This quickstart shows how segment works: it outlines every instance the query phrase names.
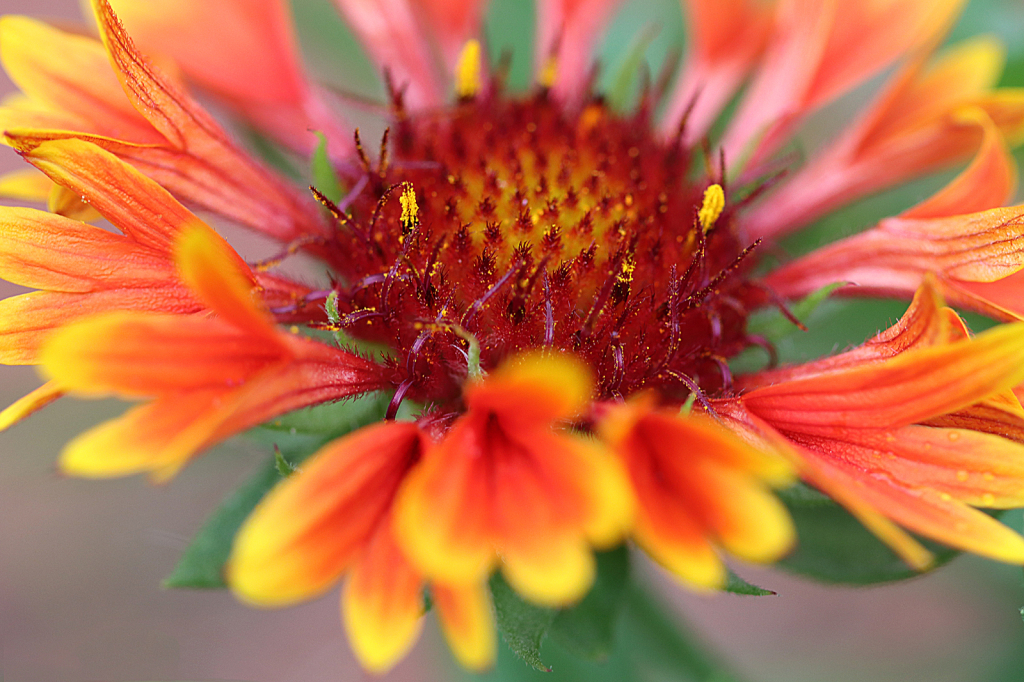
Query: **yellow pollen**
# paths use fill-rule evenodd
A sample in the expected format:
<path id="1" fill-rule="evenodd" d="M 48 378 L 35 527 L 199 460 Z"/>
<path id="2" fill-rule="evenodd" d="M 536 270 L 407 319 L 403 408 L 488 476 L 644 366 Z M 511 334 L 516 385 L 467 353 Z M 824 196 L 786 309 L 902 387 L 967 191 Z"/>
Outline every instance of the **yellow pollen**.
<path id="1" fill-rule="evenodd" d="M 617 281 L 624 284 L 632 283 L 634 272 L 636 268 L 636 263 L 634 255 L 627 255 L 622 262 L 620 272 L 617 276 Z"/>
<path id="2" fill-rule="evenodd" d="M 553 87 L 557 79 L 558 71 L 558 66 L 556 57 L 551 54 L 545 61 L 538 74 L 538 83 L 544 88 L 549 89 Z"/>
<path id="3" fill-rule="evenodd" d="M 406 185 L 400 197 L 400 202 L 402 210 L 401 221 L 404 231 L 410 231 L 419 223 L 419 209 L 414 188 L 410 185 Z"/>
<path id="4" fill-rule="evenodd" d="M 481 45 L 477 40 L 471 39 L 465 43 L 459 55 L 455 68 L 455 87 L 457 96 L 461 99 L 473 98 L 481 88 Z"/>
<path id="5" fill-rule="evenodd" d="M 723 188 L 718 184 L 713 184 L 705 190 L 702 205 L 698 213 L 698 218 L 704 231 L 707 232 L 715 223 L 723 211 L 725 204 L 725 198 Z"/>

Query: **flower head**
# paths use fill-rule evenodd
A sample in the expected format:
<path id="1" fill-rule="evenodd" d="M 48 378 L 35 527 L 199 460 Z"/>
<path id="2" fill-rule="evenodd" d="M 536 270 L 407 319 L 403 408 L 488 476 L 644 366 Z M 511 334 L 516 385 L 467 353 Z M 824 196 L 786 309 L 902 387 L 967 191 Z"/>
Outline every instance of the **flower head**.
<path id="1" fill-rule="evenodd" d="M 774 490 L 801 478 L 840 502 L 917 569 L 931 556 L 906 530 L 1005 562 L 1024 563 L 1024 539 L 976 508 L 1024 505 L 1024 411 L 1013 391 L 1024 381 L 1024 332 L 1017 322 L 972 337 L 946 301 L 1006 320 L 1018 320 L 1023 207 L 1001 207 L 1015 187 L 1016 169 L 1006 147 L 1024 130 L 1024 96 L 993 88 L 1000 50 L 985 40 L 930 57 L 962 2 L 839 3 L 828 0 L 684 2 L 694 41 L 661 120 L 656 115 L 664 87 L 648 88 L 625 114 L 595 92 L 590 51 L 618 3 L 607 0 L 552 0 L 538 11 L 536 84 L 529 92 L 508 92 L 503 65 L 489 62 L 479 35 L 485 5 L 473 0 L 337 0 L 337 6 L 386 75 L 388 126 L 372 152 L 357 130 L 351 139 L 299 64 L 285 2 L 94 0 L 100 42 L 17 17 L 0 21 L 0 57 L 25 94 L 0 108 L 4 140 L 43 174 L 0 180 L 0 191 L 48 198 L 51 212 L 0 208 L 0 275 L 39 290 L 0 303 L 0 362 L 38 364 L 48 383 L 0 415 L 4 427 L 62 394 L 113 395 L 146 402 L 67 445 L 62 469 L 86 477 L 146 472 L 162 481 L 218 441 L 296 409 L 381 390 L 392 396 L 384 418 L 325 446 L 267 495 L 239 533 L 226 571 L 233 590 L 247 602 L 273 607 L 317 596 L 343 579 L 342 618 L 357 656 L 373 672 L 389 669 L 416 641 L 427 589 L 452 649 L 467 668 L 486 668 L 496 652 L 487 582 L 497 571 L 526 601 L 561 608 L 582 599 L 594 580 L 594 552 L 630 539 L 687 585 L 711 590 L 727 584 L 726 557 L 772 563 L 799 539 Z M 752 314 L 778 308 L 837 281 L 844 295 L 893 295 L 913 299 L 904 318 L 855 350 L 803 364 L 738 374 L 737 356 L 773 341 L 752 331 Z M 971 165 L 934 197 L 864 232 L 772 269 L 766 243 L 868 192 L 972 157 Z M 324 132 L 331 158 L 308 197 L 249 155 L 188 91 L 193 84 L 291 150 L 324 156 L 309 127 Z M 891 65 L 894 74 L 865 113 L 788 181 L 772 174 L 787 163 L 778 153 L 806 116 Z M 282 256 L 250 265 L 185 205 L 250 228 L 278 242 Z M 327 275 L 317 287 L 269 271 L 299 251 L 316 258 Z M 707 134 L 725 104 L 748 77 L 751 82 L 715 156 Z M 210 39 L 218 21 L 242 27 L 227 42 Z M 90 225 L 96 210 L 122 234 Z M 395 419 L 410 402 L 420 405 L 410 421 Z"/>

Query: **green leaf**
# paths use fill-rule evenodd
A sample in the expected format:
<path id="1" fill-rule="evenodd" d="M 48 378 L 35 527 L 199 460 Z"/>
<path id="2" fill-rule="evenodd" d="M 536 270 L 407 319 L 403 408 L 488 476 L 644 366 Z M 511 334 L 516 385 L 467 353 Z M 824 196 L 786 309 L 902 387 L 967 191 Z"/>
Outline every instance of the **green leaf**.
<path id="1" fill-rule="evenodd" d="M 736 574 L 732 570 L 728 570 L 728 581 L 724 589 L 725 591 L 740 595 L 751 596 L 774 596 L 778 593 L 754 585 L 748 582 Z"/>
<path id="2" fill-rule="evenodd" d="M 163 585 L 170 588 L 221 588 L 226 586 L 223 571 L 229 557 L 234 537 L 246 518 L 270 489 L 299 464 L 331 440 L 382 418 L 388 402 L 388 395 L 374 394 L 351 400 L 308 408 L 290 413 L 271 423 L 249 431 L 246 436 L 274 447 L 275 453 L 240 487 L 228 496 L 210 516 L 193 539 Z"/>
<path id="3" fill-rule="evenodd" d="M 798 543 L 794 551 L 778 563 L 781 568 L 828 583 L 863 585 L 895 581 L 909 578 L 919 575 L 842 507 L 805 486 L 795 486 L 779 495 L 788 507 L 797 529 Z M 922 539 L 923 544 L 935 555 L 936 566 L 947 563 L 960 553 L 955 550 Z"/>
<path id="4" fill-rule="evenodd" d="M 342 182 L 330 159 L 327 149 L 327 139 L 322 132 L 316 131 L 319 142 L 311 157 L 311 176 L 314 187 L 332 202 L 336 204 L 342 199 L 344 190 Z"/>
<path id="5" fill-rule="evenodd" d="M 495 573 L 490 580 L 490 585 L 495 611 L 497 627 L 508 646 L 519 658 L 537 670 L 549 672 L 550 668 L 543 663 L 540 654 L 541 643 L 551 626 L 556 616 L 555 610 L 540 607 L 527 603 L 513 590 L 499 573 Z"/>
<path id="6" fill-rule="evenodd" d="M 595 583 L 583 600 L 574 606 L 560 610 L 555 617 L 550 630 L 551 637 L 571 652 L 590 659 L 606 660 L 613 649 L 616 628 L 623 605 L 630 574 L 629 550 L 623 545 L 616 549 L 596 555 L 597 567 Z"/>

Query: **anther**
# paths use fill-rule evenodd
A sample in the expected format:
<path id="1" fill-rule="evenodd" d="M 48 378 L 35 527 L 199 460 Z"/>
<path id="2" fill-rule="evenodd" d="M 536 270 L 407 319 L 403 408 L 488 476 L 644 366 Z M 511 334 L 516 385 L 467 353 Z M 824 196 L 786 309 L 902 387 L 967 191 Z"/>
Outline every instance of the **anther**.
<path id="1" fill-rule="evenodd" d="M 470 39 L 463 47 L 457 60 L 454 73 L 456 94 L 459 99 L 466 100 L 473 98 L 479 92 L 481 85 L 481 45 L 476 39 Z"/>
<path id="2" fill-rule="evenodd" d="M 415 191 L 411 185 L 405 185 L 399 199 L 401 205 L 402 211 L 400 220 L 403 228 L 403 233 L 411 232 L 419 223 L 419 208 L 416 197 Z"/>
<path id="3" fill-rule="evenodd" d="M 706 189 L 703 198 L 702 205 L 698 213 L 698 218 L 704 232 L 707 233 L 715 223 L 720 216 L 724 209 L 725 203 L 725 198 L 723 188 L 718 184 L 713 184 Z"/>

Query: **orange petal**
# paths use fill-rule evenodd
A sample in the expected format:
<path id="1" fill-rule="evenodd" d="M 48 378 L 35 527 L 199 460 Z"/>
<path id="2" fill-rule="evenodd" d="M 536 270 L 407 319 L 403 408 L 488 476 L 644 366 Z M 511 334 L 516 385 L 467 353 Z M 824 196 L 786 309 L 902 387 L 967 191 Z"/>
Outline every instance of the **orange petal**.
<path id="1" fill-rule="evenodd" d="M 64 391 L 54 382 L 47 382 L 1 411 L 0 412 L 0 431 L 4 431 L 37 411 L 43 408 L 64 395 Z"/>
<path id="2" fill-rule="evenodd" d="M 485 412 L 473 406 L 409 476 L 396 502 L 396 533 L 400 543 L 414 564 L 434 581 L 462 584 L 483 580 L 494 563 L 496 550 L 502 556 L 508 580 L 527 598 L 547 605 L 564 604 L 583 596 L 592 579 L 594 566 L 587 542 L 608 546 L 623 536 L 632 514 L 632 498 L 622 469 L 610 454 L 594 445 L 550 430 L 543 422 L 530 427 L 512 420 L 513 429 L 505 421 L 505 413 Z"/>
<path id="3" fill-rule="evenodd" d="M 1017 411 L 1012 411 L 993 405 L 987 401 L 948 414 L 925 421 L 925 425 L 963 429 L 996 435 L 1020 443 L 1024 443 L 1024 420 Z"/>
<path id="4" fill-rule="evenodd" d="M 431 591 L 436 612 L 447 641 L 458 662 L 468 670 L 481 671 L 493 666 L 496 657 L 497 641 L 489 589 L 483 582 L 464 587 L 445 586 L 440 584 L 432 584 Z"/>
<path id="5" fill-rule="evenodd" d="M 770 4 L 752 0 L 684 0 L 683 6 L 692 43 L 681 77 L 669 99 L 668 109 L 662 119 L 662 128 L 668 134 L 674 133 L 680 124 L 680 119 L 686 114 L 685 141 L 692 142 L 704 136 L 729 99 L 735 93 L 763 50 L 772 28 L 774 7 Z"/>
<path id="6" fill-rule="evenodd" d="M 59 381 L 67 390 L 86 395 L 149 396 L 176 391 L 220 388 L 224 389 L 241 383 L 269 365 L 287 357 L 280 345 L 269 343 L 260 338 L 252 338 L 221 320 L 187 316 L 134 312 L 114 312 L 89 317 L 62 327 L 49 336 L 41 349 L 39 360 L 46 375 Z"/>
<path id="7" fill-rule="evenodd" d="M 161 395 L 157 400 L 130 411 L 122 417 L 103 424 L 79 436 L 65 448 L 62 461 L 63 470 L 75 475 L 94 477 L 118 476 L 147 471 L 155 481 L 169 480 L 197 453 L 225 439 L 290 411 L 383 388 L 377 369 L 362 358 L 309 341 L 303 344 L 315 349 L 285 362 L 271 366 L 242 385 L 234 388 L 195 389 Z"/>
<path id="8" fill-rule="evenodd" d="M 980 148 L 971 164 L 952 181 L 932 197 L 901 214 L 905 218 L 927 219 L 967 214 L 1002 206 L 1013 196 L 1016 190 L 1017 172 L 1016 165 L 1001 133 L 986 112 L 978 108 L 969 108 L 959 113 L 958 118 L 966 122 L 975 122 L 983 129 L 983 140 Z"/>
<path id="9" fill-rule="evenodd" d="M 808 469 L 811 482 L 822 487 L 830 495 L 839 488 L 910 530 L 956 548 L 1009 563 L 1024 563 L 1024 538 L 989 516 L 968 506 L 950 494 L 927 487 L 919 487 L 899 480 L 898 474 L 891 474 L 886 462 L 880 462 L 875 456 L 873 466 L 866 471 L 863 464 L 856 461 L 856 445 L 838 439 L 809 437 L 801 435 L 796 439 L 805 452 L 804 456 L 816 460 Z M 971 460 L 975 454 L 965 451 L 959 455 Z M 934 445 L 937 441 L 933 438 L 924 437 Z M 965 463 L 961 469 L 971 468 L 971 464 Z M 955 461 L 958 455 L 954 452 L 951 457 Z M 921 458 L 925 459 L 930 455 L 922 453 Z M 983 472 L 974 472 L 980 478 Z M 906 468 L 899 471 L 906 475 Z"/>
<path id="10" fill-rule="evenodd" d="M 144 51 L 170 55 L 192 80 L 230 102 L 246 116 L 258 124 L 271 123 L 266 130 L 303 152 L 311 151 L 317 140 L 309 130 L 321 130 L 340 144 L 350 142 L 324 107 L 315 101 L 299 60 L 290 8 L 283 0 L 256 2 L 245 0 L 221 0 L 217 2 L 194 0 L 113 0 L 111 4 L 128 32 Z M 224 26 L 232 26 L 232 31 L 224 32 Z"/>
<path id="11" fill-rule="evenodd" d="M 322 229 L 318 212 L 233 144 L 214 119 L 174 82 L 140 54 L 105 0 L 93 0 L 93 6 L 105 46 L 126 94 L 136 108 L 165 138 L 169 148 L 157 149 L 112 141 L 105 145 L 97 138 L 87 138 L 132 163 L 131 149 L 164 171 L 160 178 L 141 165 L 142 171 L 176 193 L 182 188 L 192 187 L 195 195 L 221 193 L 220 200 L 206 206 L 214 210 L 227 211 L 227 215 L 269 211 L 273 220 L 262 222 L 246 221 L 247 226 L 286 241 Z M 193 178 L 188 175 L 191 170 L 202 171 Z M 181 192 L 181 197 L 195 200 L 193 196 Z M 165 182 L 169 177 L 174 184 Z"/>
<path id="12" fill-rule="evenodd" d="M 750 389 L 887 359 L 915 348 L 923 348 L 950 342 L 966 337 L 958 332 L 963 323 L 952 309 L 946 307 L 940 294 L 941 286 L 934 276 L 927 274 L 915 293 L 910 305 L 898 322 L 858 347 L 836 355 L 791 366 L 767 370 L 739 377 L 739 383 L 743 388 Z"/>
<path id="13" fill-rule="evenodd" d="M 15 138 L 15 146 L 27 160 L 45 173 L 50 179 L 81 197 L 112 223 L 115 227 L 141 244 L 168 253 L 175 237 L 183 226 L 198 219 L 185 208 L 164 188 L 109 152 L 90 142 L 74 139 L 61 139 L 30 146 L 23 145 Z"/>
<path id="14" fill-rule="evenodd" d="M 757 162 L 778 149 L 804 115 L 838 97 L 897 59 L 938 42 L 959 13 L 964 0 L 886 0 L 870 3 L 853 3 L 834 0 L 785 0 L 780 3 L 776 29 L 760 70 L 730 126 L 725 143 L 727 157 L 735 159 L 754 152 L 752 162 Z"/>
<path id="15" fill-rule="evenodd" d="M 194 391 L 186 395 L 174 394 L 130 410 L 120 417 L 96 426 L 73 439 L 62 451 L 59 466 L 62 472 L 69 475 L 88 478 L 103 478 L 150 472 L 154 481 L 161 482 L 170 479 L 206 441 L 212 426 L 223 418 L 217 409 L 228 392 L 225 388 Z"/>
<path id="16" fill-rule="evenodd" d="M 743 396 L 742 401 L 751 412 L 780 430 L 825 434 L 834 427 L 867 428 L 892 428 L 906 425 L 963 408 L 1024 381 L 1024 325 L 1011 324 L 988 331 L 970 340 L 910 351 L 886 361 L 786 382 L 757 389 Z"/>
<path id="17" fill-rule="evenodd" d="M 418 458 L 423 445 L 423 436 L 414 424 L 402 422 L 386 422 L 361 429 L 324 447 L 297 472 L 273 489 L 254 511 L 237 536 L 229 567 L 228 577 L 233 591 L 246 601 L 265 606 L 282 605 L 310 598 L 325 591 L 349 568 L 366 546 L 372 533 L 387 513 L 396 489 L 408 468 Z"/>
<path id="18" fill-rule="evenodd" d="M 114 74 L 102 45 L 95 39 L 63 32 L 27 17 L 5 16 L 0 21 L 0 59 L 12 80 L 33 100 L 57 112 L 65 112 L 88 125 L 86 132 L 115 136 L 138 142 L 157 142 L 161 137 L 131 105 Z"/>
<path id="19" fill-rule="evenodd" d="M 466 390 L 466 402 L 478 410 L 492 410 L 528 427 L 538 423 L 577 416 L 589 402 L 593 392 L 593 380 L 585 365 L 567 355 L 533 353 L 513 359 L 488 376 L 485 381 L 469 385 Z"/>
<path id="20" fill-rule="evenodd" d="M 376 674 L 384 674 L 406 655 L 415 643 L 422 628 L 423 602 L 423 582 L 401 553 L 394 541 L 390 528 L 390 516 L 386 515 L 366 542 L 365 548 L 350 570 L 342 597 L 342 617 L 352 648 L 360 664 L 367 670 Z"/>
<path id="21" fill-rule="evenodd" d="M 759 236 L 777 236 L 806 224 L 828 211 L 883 188 L 949 166 L 979 150 L 969 172 L 956 182 L 964 191 L 973 185 L 970 202 L 952 213 L 962 214 L 1002 205 L 1011 193 L 1015 178 L 1014 162 L 1006 157 L 999 137 L 1019 138 L 1024 124 L 1024 90 L 1005 89 L 989 92 L 998 79 L 1004 59 L 1003 47 L 988 37 L 955 45 L 926 68 L 923 54 L 898 72 L 871 106 L 842 134 L 778 190 L 754 208 L 745 224 L 749 234 Z"/>
<path id="22" fill-rule="evenodd" d="M 239 328 L 267 341 L 272 345 L 278 336 L 273 321 L 260 305 L 255 288 L 254 276 L 248 266 L 224 239 L 203 223 L 197 220 L 182 230 L 174 246 L 174 257 L 182 279 L 207 305 L 224 319 Z"/>
<path id="23" fill-rule="evenodd" d="M 5 279 L 24 286 L 69 292 L 85 292 L 117 287 L 136 288 L 150 286 L 167 287 L 175 283 L 176 278 L 168 256 L 140 246 L 127 238 L 87 224 L 34 209 L 5 207 L 0 210 L 0 273 Z"/>
<path id="24" fill-rule="evenodd" d="M 37 364 L 39 351 L 43 343 L 54 330 L 86 316 L 115 310 L 190 313 L 201 310 L 200 303 L 181 286 L 154 286 L 141 288 L 115 288 L 86 293 L 72 293 L 45 291 L 28 293 L 3 299 L 0 303 L 0 364 Z"/>
<path id="25" fill-rule="evenodd" d="M 778 293 L 787 297 L 800 297 L 834 281 L 847 281 L 859 286 L 847 291 L 859 294 L 910 295 L 920 283 L 926 272 L 937 272 L 945 278 L 978 282 L 993 282 L 1018 272 L 1024 265 L 1024 205 L 940 218 L 916 219 L 899 217 L 884 219 L 877 227 L 822 248 L 769 274 L 764 281 Z"/>
<path id="26" fill-rule="evenodd" d="M 785 460 L 744 443 L 712 421 L 696 417 L 684 419 L 666 411 L 654 411 L 641 404 L 633 403 L 612 408 L 598 425 L 601 435 L 625 460 L 639 502 L 634 538 L 659 562 L 684 581 L 700 588 L 718 588 L 725 584 L 726 572 L 712 545 L 720 545 L 737 556 L 752 561 L 772 561 L 789 549 L 795 537 L 792 523 L 782 504 L 767 491 L 766 480 L 781 484 L 792 480 L 792 471 Z"/>
<path id="27" fill-rule="evenodd" d="M 747 410 L 740 399 L 716 401 L 715 408 L 728 427 L 746 440 L 756 443 L 758 447 L 773 447 L 780 452 L 788 454 L 788 459 L 799 466 L 801 477 L 824 492 L 844 507 L 868 529 L 884 542 L 910 566 L 918 570 L 925 570 L 933 563 L 933 556 L 918 541 L 875 508 L 859 494 L 858 486 L 841 473 L 835 476 L 828 461 L 816 453 L 803 449 Z"/>
<path id="28" fill-rule="evenodd" d="M 911 489 L 929 489 L 973 506 L 1006 509 L 1024 505 L 1024 446 L 997 436 L 967 430 L 921 426 L 909 426 L 893 431 L 881 431 L 857 429 L 835 430 L 833 439 L 842 443 L 841 457 L 849 467 L 866 471 L 881 471 L 896 484 Z"/>

